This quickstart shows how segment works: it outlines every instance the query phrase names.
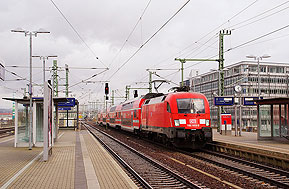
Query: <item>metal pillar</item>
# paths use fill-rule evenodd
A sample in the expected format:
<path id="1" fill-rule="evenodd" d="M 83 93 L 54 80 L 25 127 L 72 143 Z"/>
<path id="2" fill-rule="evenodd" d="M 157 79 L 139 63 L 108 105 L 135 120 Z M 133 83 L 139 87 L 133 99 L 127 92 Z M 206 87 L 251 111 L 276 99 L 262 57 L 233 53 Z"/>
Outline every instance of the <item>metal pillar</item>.
<path id="1" fill-rule="evenodd" d="M 129 86 L 126 86 L 126 91 L 125 89 L 126 93 L 126 97 L 125 95 L 127 101 L 129 98 Z"/>
<path id="2" fill-rule="evenodd" d="M 235 107 L 235 136 L 237 136 L 237 105 L 236 103 L 234 109 Z"/>
<path id="3" fill-rule="evenodd" d="M 32 120 L 33 120 L 32 109 L 32 95 L 33 91 L 32 86 L 32 35 L 33 35 L 30 31 L 29 35 L 30 39 L 30 74 L 29 91 L 29 96 L 30 100 L 29 111 L 30 118 L 29 131 L 29 150 L 32 150 L 32 123 L 33 125 Z"/>
<path id="4" fill-rule="evenodd" d="M 57 71 L 58 67 L 57 64 L 57 60 L 53 60 L 53 69 L 52 67 L 53 75 L 53 93 L 54 95 L 52 96 L 58 97 L 58 75 Z"/>
<path id="5" fill-rule="evenodd" d="M 114 90 L 112 90 L 112 95 L 111 99 L 112 101 L 112 105 L 114 105 Z"/>
<path id="6" fill-rule="evenodd" d="M 183 72 L 184 70 L 183 65 L 185 62 L 186 61 L 181 61 L 181 87 L 185 86 L 184 85 L 183 76 Z"/>
<path id="7" fill-rule="evenodd" d="M 152 73 L 153 72 L 149 71 L 149 93 L 152 93 Z"/>
<path id="8" fill-rule="evenodd" d="M 68 81 L 68 75 L 69 71 L 68 66 L 69 65 L 65 64 L 66 76 L 66 86 L 65 84 L 66 88 L 66 97 L 68 97 L 68 84 L 69 86 Z"/>
<path id="9" fill-rule="evenodd" d="M 239 102 L 239 107 L 240 105 L 239 110 L 239 136 L 241 136 L 242 130 L 242 108 L 241 103 L 242 105 L 241 101 L 242 97 L 241 96 L 242 93 L 240 93 Z"/>
<path id="10" fill-rule="evenodd" d="M 231 31 L 229 30 L 221 30 L 219 33 L 219 69 L 221 72 L 220 71 L 221 80 L 220 78 L 221 82 L 221 96 L 224 96 L 224 71 L 223 73 L 224 65 L 224 42 L 223 42 L 225 34 L 226 35 L 231 35 Z"/>

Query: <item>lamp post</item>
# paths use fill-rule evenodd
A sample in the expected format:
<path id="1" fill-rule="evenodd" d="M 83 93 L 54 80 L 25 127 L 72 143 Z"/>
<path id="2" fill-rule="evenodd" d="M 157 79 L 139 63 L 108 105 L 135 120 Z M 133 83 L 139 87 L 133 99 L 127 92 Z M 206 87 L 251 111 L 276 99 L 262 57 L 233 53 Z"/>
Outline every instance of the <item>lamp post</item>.
<path id="1" fill-rule="evenodd" d="M 24 36 L 29 36 L 30 40 L 30 72 L 29 89 L 30 107 L 29 115 L 30 119 L 29 128 L 29 150 L 32 150 L 32 118 L 33 120 L 32 111 L 32 92 L 33 94 L 32 87 L 32 36 L 38 37 L 37 36 L 37 34 L 40 33 L 51 33 L 42 29 L 40 29 L 37 31 L 29 31 L 19 28 L 16 29 L 10 31 L 13 32 L 23 33 L 26 35 Z"/>
<path id="2" fill-rule="evenodd" d="M 260 84 L 260 60 L 265 59 L 263 58 L 268 58 L 272 57 L 270 55 L 256 56 L 250 55 L 245 57 L 250 58 L 254 58 L 254 60 L 257 60 L 258 68 L 257 67 L 258 71 L 258 98 L 259 100 L 261 95 Z"/>
<path id="3" fill-rule="evenodd" d="M 42 58 L 43 62 L 43 88 L 46 80 L 45 77 L 45 60 L 48 60 L 50 58 L 57 58 L 57 56 L 33 56 L 31 57 L 36 57 L 40 58 L 40 61 Z M 44 91 L 44 88 L 43 89 Z"/>

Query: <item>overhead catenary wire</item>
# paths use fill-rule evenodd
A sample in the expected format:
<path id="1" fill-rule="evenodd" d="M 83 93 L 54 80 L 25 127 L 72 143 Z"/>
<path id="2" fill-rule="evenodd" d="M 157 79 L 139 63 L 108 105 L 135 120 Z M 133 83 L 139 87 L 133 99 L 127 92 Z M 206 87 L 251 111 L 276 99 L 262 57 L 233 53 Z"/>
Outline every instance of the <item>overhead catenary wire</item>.
<path id="1" fill-rule="evenodd" d="M 67 18 L 57 5 L 55 3 L 53 0 L 50 0 L 50 1 L 62 16 L 69 25 L 79 38 L 85 45 L 93 55 L 100 63 L 106 67 L 106 66 L 99 58 L 96 54 L 86 42 L 80 34 L 72 24 Z"/>
<path id="2" fill-rule="evenodd" d="M 109 80 L 121 69 L 138 53 L 145 45 L 161 31 L 175 16 L 191 1 L 189 0 L 187 0 L 185 4 L 184 4 L 169 18 L 156 32 L 141 45 L 127 60 L 109 77 Z"/>
<path id="3" fill-rule="evenodd" d="M 187 46 L 185 48 L 174 55 L 169 57 L 164 60 L 163 60 L 158 63 L 154 65 L 156 65 L 163 62 L 168 60 L 168 59 L 182 56 L 182 54 L 187 54 L 185 53 L 180 54 L 180 52 L 185 51 L 191 47 L 192 46 L 199 43 L 202 40 L 212 33 L 214 32 L 230 21 L 238 16 L 246 10 L 248 9 L 256 3 L 259 1 L 257 0 L 255 0 L 247 6 L 235 14 L 231 17 L 225 22 L 223 23 L 211 30 L 196 41 L 194 43 Z M 215 35 L 213 36 L 202 45 L 204 45 L 208 42 L 215 37 Z M 199 48 L 203 46 L 201 45 L 202 46 L 198 46 L 193 49 L 194 50 L 198 49 Z M 193 53 L 191 49 L 190 51 L 192 53 Z"/>
<path id="4" fill-rule="evenodd" d="M 254 45 L 267 42 L 270 41 L 271 41 L 282 38 L 287 37 L 289 36 L 289 34 L 285 34 L 287 35 L 284 35 L 273 38 L 266 40 L 265 40 L 251 44 L 245 45 L 243 47 L 251 46 Z"/>
<path id="5" fill-rule="evenodd" d="M 232 51 L 231 50 L 239 48 L 245 45 L 258 40 L 265 37 L 277 32 L 278 32 L 289 27 L 289 25 L 287 25 L 285 26 L 275 30 L 263 35 L 248 41 L 236 46 L 232 48 L 227 49 L 226 52 L 228 51 Z"/>
<path id="6" fill-rule="evenodd" d="M 263 35 L 248 41 L 236 46 L 232 48 L 230 48 L 225 51 L 224 50 L 224 54 L 230 51 L 237 49 L 241 47 L 245 47 L 244 46 L 258 40 L 273 34 L 284 29 L 288 28 L 289 26 L 289 25 L 287 25 L 285 26 L 275 30 Z M 185 69 L 189 68 L 193 66 L 195 66 L 203 62 L 204 61 L 199 61 L 201 62 L 198 62 L 185 68 Z M 214 58 L 218 56 L 218 54 L 213 56 L 212 56 L 207 59 L 211 59 Z"/>
<path id="7" fill-rule="evenodd" d="M 268 15 L 257 20 L 251 22 L 242 26 L 235 28 L 233 27 L 235 27 L 242 24 L 252 20 L 261 16 L 282 6 L 288 3 L 289 3 L 289 1 L 285 1 L 287 2 L 284 2 L 278 5 L 263 12 L 262 12 L 259 14 L 245 20 L 231 26 L 229 27 L 232 28 L 234 30 L 236 30 L 240 28 L 244 27 L 251 24 L 264 19 L 271 16 L 281 12 L 289 8 L 289 7 L 286 7 L 282 9 L 272 13 Z"/>
<path id="8" fill-rule="evenodd" d="M 11 71 L 6 68 L 4 68 L 4 70 L 13 75 L 18 77 L 23 80 L 25 80 L 29 82 L 29 80 L 24 77 L 23 77 L 18 74 L 16 74 L 16 73 Z M 33 84 L 38 85 L 40 85 L 34 82 L 32 82 Z"/>
<path id="9" fill-rule="evenodd" d="M 22 94 L 22 92 L 18 91 L 20 90 L 10 88 L 5 86 L 0 86 L 1 87 L 2 87 L 9 90 L 14 91 L 14 92 Z"/>
<path id="10" fill-rule="evenodd" d="M 71 88 L 79 84 L 83 83 L 83 82 L 93 78 L 103 73 L 109 69 L 105 69 L 107 70 L 102 71 L 99 73 L 93 75 L 89 77 L 88 78 L 74 84 L 68 87 L 69 88 Z"/>
<path id="11" fill-rule="evenodd" d="M 219 40 L 220 39 L 215 39 L 217 40 L 213 41 L 213 43 L 207 46 L 205 46 L 205 48 L 201 50 L 201 49 L 200 47 L 199 49 L 200 51 L 193 56 L 194 57 L 195 57 L 203 52 L 209 48 L 213 48 L 212 45 L 216 44 Z M 195 52 L 198 52 L 196 51 L 195 51 L 191 53 L 184 58 L 186 58 L 190 56 Z M 215 47 L 214 49 L 216 49 Z"/>
<path id="12" fill-rule="evenodd" d="M 129 34 L 125 41 L 118 52 L 114 57 L 109 65 L 110 68 L 111 65 L 119 54 L 120 54 L 123 49 L 128 42 L 131 36 L 135 30 L 142 19 L 145 13 L 151 2 L 151 0 L 149 0 L 149 1 L 146 6 L 144 10 L 139 18 L 137 22 L 134 26 L 132 30 Z"/>

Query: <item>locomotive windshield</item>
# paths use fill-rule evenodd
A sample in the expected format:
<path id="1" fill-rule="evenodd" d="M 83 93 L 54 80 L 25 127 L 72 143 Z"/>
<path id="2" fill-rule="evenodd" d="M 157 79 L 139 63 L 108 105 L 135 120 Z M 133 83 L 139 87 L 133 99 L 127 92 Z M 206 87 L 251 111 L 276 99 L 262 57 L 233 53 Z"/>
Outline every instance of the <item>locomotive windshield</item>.
<path id="1" fill-rule="evenodd" d="M 179 113 L 205 113 L 204 99 L 188 98 L 184 99 L 177 99 L 178 114 Z"/>

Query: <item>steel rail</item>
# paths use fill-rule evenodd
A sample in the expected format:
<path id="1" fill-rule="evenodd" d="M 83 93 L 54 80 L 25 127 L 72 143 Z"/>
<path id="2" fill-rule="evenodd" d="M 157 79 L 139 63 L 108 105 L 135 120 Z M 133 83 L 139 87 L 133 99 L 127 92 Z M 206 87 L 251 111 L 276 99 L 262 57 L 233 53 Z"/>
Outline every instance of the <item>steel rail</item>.
<path id="1" fill-rule="evenodd" d="M 144 159 L 156 167 L 167 173 L 177 180 L 178 180 L 182 183 L 190 188 L 196 188 L 200 189 L 201 187 L 196 184 L 195 184 L 191 182 L 179 175 L 175 173 L 171 170 L 161 165 L 157 162 L 156 162 L 150 158 L 132 148 L 120 141 L 116 139 L 104 132 L 96 128 L 90 126 L 90 128 L 92 128 L 96 130 L 106 136 L 128 149 L 132 152 L 136 154 L 140 157 Z M 89 128 L 90 133 L 92 133 L 96 138 L 97 136 L 92 132 Z M 125 168 L 130 166 L 125 163 Z M 103 142 L 101 142 L 104 146 Z M 109 152 L 111 150 L 110 148 Z M 116 156 L 118 156 L 117 153 Z M 149 186 L 151 187 L 150 184 Z M 99 140 L 101 141 L 101 139 Z M 133 172 L 135 172 L 134 170 Z"/>
<path id="2" fill-rule="evenodd" d="M 289 185 L 285 183 L 272 179 L 268 178 L 268 177 L 253 173 L 240 168 L 216 161 L 212 158 L 208 158 L 198 155 L 192 153 L 179 150 L 179 152 L 190 156 L 194 158 L 202 160 L 216 165 L 233 171 L 237 172 L 250 177 L 260 180 L 272 185 L 283 188 L 289 188 Z M 252 164 L 247 164 L 246 161 L 243 161 L 243 164 L 246 165 L 254 165 Z M 225 156 L 224 159 L 226 159 Z"/>

